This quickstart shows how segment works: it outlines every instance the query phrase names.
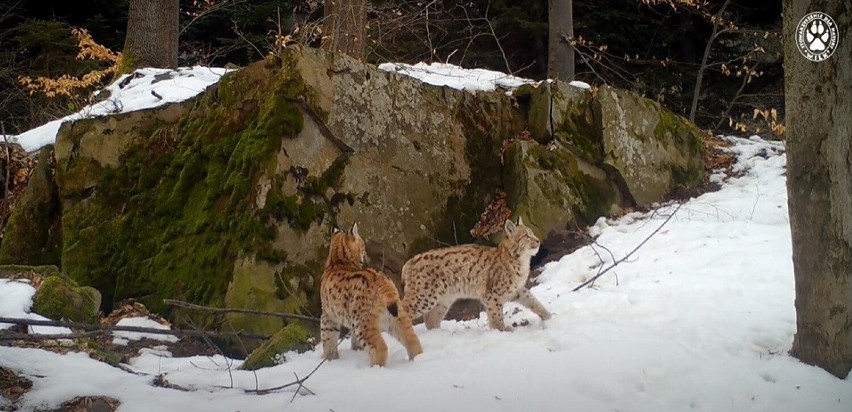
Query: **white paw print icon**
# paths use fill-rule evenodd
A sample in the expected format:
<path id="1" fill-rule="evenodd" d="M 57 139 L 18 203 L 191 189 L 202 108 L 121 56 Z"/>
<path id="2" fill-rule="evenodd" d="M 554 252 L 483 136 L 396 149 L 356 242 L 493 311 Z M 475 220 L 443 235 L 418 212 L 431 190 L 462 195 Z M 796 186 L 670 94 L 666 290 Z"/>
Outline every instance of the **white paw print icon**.
<path id="1" fill-rule="evenodd" d="M 825 13 L 816 11 L 806 14 L 799 22 L 796 28 L 795 42 L 797 48 L 806 59 L 816 62 L 824 61 L 832 56 L 838 47 L 839 36 L 837 24 L 832 17 Z"/>
<path id="2" fill-rule="evenodd" d="M 819 20 L 814 20 L 806 32 L 806 38 L 809 50 L 816 52 L 820 52 L 826 49 L 826 43 L 829 38 L 829 34 L 823 22 Z"/>

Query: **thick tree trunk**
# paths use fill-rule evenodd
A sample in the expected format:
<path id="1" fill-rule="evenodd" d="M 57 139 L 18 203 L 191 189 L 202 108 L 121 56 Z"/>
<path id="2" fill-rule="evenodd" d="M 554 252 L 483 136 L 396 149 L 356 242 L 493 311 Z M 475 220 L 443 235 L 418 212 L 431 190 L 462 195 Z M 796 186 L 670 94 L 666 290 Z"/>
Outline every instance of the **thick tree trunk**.
<path id="1" fill-rule="evenodd" d="M 846 376 L 852 367 L 852 20 L 847 1 L 784 0 L 784 42 L 788 168 L 787 172 L 790 216 L 796 289 L 797 330 L 791 353 L 805 363 L 816 365 L 841 378 Z M 820 62 L 808 61 L 798 50 L 796 44 L 796 26 L 805 15 L 814 11 L 821 11 L 833 17 L 838 25 L 838 48 L 832 57 Z"/>
<path id="2" fill-rule="evenodd" d="M 366 0 L 326 0 L 324 8 L 323 36 L 322 49 L 343 53 L 362 61 L 365 57 L 367 16 Z"/>
<path id="3" fill-rule="evenodd" d="M 570 81 L 574 79 L 574 48 L 567 42 L 566 37 L 573 37 L 573 29 L 572 0 L 549 0 L 549 26 L 548 77 L 552 79 L 557 79 L 566 81 Z"/>
<path id="4" fill-rule="evenodd" d="M 128 72 L 141 67 L 175 68 L 178 62 L 179 0 L 130 0 L 129 5 L 128 24 L 123 54 L 121 72 Z"/>

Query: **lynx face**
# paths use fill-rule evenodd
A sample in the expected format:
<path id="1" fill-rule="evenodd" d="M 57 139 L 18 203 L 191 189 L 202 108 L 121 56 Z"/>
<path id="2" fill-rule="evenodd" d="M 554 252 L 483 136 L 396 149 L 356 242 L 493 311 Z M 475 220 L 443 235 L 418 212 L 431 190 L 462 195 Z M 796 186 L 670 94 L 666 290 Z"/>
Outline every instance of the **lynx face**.
<path id="1" fill-rule="evenodd" d="M 519 219 L 519 224 L 515 225 L 511 220 L 507 220 L 504 226 L 504 231 L 511 245 L 518 254 L 518 256 L 529 255 L 530 257 L 535 255 L 539 250 L 541 242 L 529 227 L 523 225 L 522 220 Z"/>

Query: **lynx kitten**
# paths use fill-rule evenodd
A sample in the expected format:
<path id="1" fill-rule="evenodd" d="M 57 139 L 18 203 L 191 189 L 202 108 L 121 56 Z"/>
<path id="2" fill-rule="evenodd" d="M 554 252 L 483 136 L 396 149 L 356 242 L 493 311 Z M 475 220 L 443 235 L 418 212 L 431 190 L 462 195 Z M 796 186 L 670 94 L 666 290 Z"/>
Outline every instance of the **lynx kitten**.
<path id="1" fill-rule="evenodd" d="M 520 217 L 516 226 L 510 219 L 504 223 L 504 238 L 496 248 L 477 245 L 464 245 L 432 250 L 412 257 L 403 267 L 401 276 L 404 284 L 404 295 L 403 306 L 413 318 L 423 314 L 427 329 L 437 328 L 451 305 L 459 298 L 472 298 L 480 300 L 486 308 L 490 328 L 508 332 L 512 328 L 504 324 L 502 307 L 505 302 L 513 300 L 529 308 L 544 320 L 549 319 L 551 315 L 525 286 L 529 275 L 531 257 L 537 253 L 541 242 L 529 228 L 524 226 Z"/>
<path id="2" fill-rule="evenodd" d="M 422 352 L 422 347 L 412 327 L 411 318 L 402 307 L 397 289 L 391 280 L 376 270 L 362 268 L 366 256 L 365 243 L 359 235 L 356 223 L 349 231 L 343 232 L 336 229 L 331 239 L 329 253 L 321 280 L 321 338 L 323 345 L 323 356 L 327 359 L 337 359 L 339 356 L 337 348 L 341 325 L 352 330 L 352 349 L 357 350 L 365 347 L 371 356 L 371 365 L 385 366 L 388 348 L 380 332 L 387 331 L 405 346 L 410 360 Z"/>

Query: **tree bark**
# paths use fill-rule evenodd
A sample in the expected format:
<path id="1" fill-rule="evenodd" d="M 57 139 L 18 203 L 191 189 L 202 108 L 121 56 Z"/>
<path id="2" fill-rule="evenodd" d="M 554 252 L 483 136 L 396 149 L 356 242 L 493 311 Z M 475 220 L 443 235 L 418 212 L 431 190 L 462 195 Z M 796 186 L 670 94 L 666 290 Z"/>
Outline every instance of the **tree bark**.
<path id="1" fill-rule="evenodd" d="M 326 0 L 324 8 L 323 37 L 322 48 L 329 51 L 344 53 L 361 61 L 365 59 L 366 44 L 367 0 Z"/>
<path id="2" fill-rule="evenodd" d="M 173 68 L 177 67 L 178 61 L 179 5 L 179 0 L 130 0 L 127 31 L 121 65 L 121 71 L 126 73 L 135 69 L 144 67 Z"/>
<path id="3" fill-rule="evenodd" d="M 574 79 L 574 49 L 568 42 L 566 38 L 573 37 L 573 29 L 572 0 L 549 0 L 548 7 L 549 32 L 548 49 L 548 77 L 552 79 L 557 79 L 566 81 L 570 81 Z"/>
<path id="4" fill-rule="evenodd" d="M 845 377 L 852 368 L 852 92 L 852 14 L 848 13 L 850 1 L 784 0 L 784 36 L 787 139 L 789 208 L 796 290 L 797 329 L 791 353 L 805 363 L 818 366 L 841 378 Z M 796 28 L 801 18 L 811 11 L 821 11 L 833 17 L 838 25 L 838 47 L 833 56 L 822 62 L 813 62 L 804 58 L 796 47 Z"/>

